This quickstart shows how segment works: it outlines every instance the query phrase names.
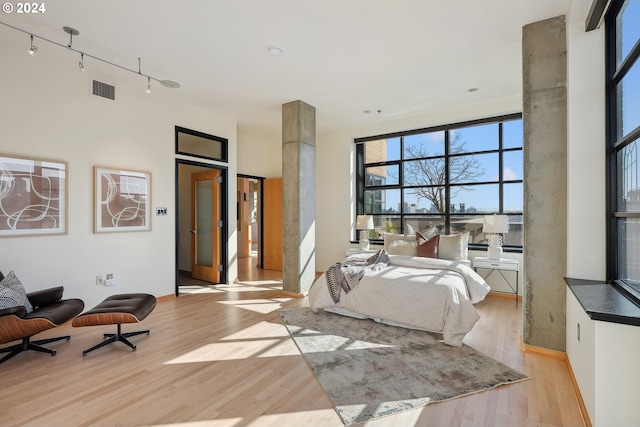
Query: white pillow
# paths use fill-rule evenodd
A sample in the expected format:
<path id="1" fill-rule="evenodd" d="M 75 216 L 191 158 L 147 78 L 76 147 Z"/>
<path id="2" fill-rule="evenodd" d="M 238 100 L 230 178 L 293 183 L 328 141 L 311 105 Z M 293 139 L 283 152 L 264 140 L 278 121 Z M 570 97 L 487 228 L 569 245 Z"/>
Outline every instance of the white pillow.
<path id="1" fill-rule="evenodd" d="M 405 224 L 405 236 L 415 236 L 416 232 L 415 228 L 409 224 Z"/>
<path id="2" fill-rule="evenodd" d="M 429 239 L 435 235 L 437 234 L 437 228 L 434 224 L 433 226 L 426 228 L 425 229 L 420 231 L 420 233 L 424 238 L 428 240 Z"/>
<path id="3" fill-rule="evenodd" d="M 384 248 L 388 253 L 390 250 L 391 244 L 395 241 L 400 240 L 410 242 L 415 242 L 416 240 L 415 234 L 414 236 L 405 236 L 401 234 L 384 233 Z"/>
<path id="4" fill-rule="evenodd" d="M 411 256 L 417 256 L 417 242 L 411 242 L 404 240 L 396 240 L 392 242 L 388 251 L 389 254 Z"/>
<path id="5" fill-rule="evenodd" d="M 456 260 L 464 260 L 468 259 L 468 248 L 469 232 L 463 233 L 452 235 L 440 235 L 439 246 L 439 259 Z"/>

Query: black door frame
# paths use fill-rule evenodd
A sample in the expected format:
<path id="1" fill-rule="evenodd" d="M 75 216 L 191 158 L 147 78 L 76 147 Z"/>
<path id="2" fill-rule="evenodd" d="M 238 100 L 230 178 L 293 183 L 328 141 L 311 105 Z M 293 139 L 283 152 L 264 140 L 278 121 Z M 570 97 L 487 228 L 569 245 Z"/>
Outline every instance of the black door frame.
<path id="1" fill-rule="evenodd" d="M 220 276 L 220 283 L 227 283 L 228 279 L 228 180 L 228 167 L 222 165 L 200 162 L 176 157 L 175 162 L 175 264 L 175 293 L 177 298 L 179 295 L 179 228 L 180 211 L 179 196 L 180 192 L 179 171 L 179 166 L 184 165 L 200 167 L 208 169 L 216 169 L 221 171 L 222 180 L 220 196 L 221 217 L 222 219 L 220 250 L 222 262 L 222 270 Z M 189 208 L 189 214 L 191 215 L 191 208 Z"/>
<path id="2" fill-rule="evenodd" d="M 264 180 L 267 178 L 263 177 L 243 174 L 237 174 L 237 178 L 254 179 L 259 181 L 260 196 L 259 205 L 259 212 L 260 214 L 258 219 L 259 223 L 259 241 L 260 239 L 258 254 L 258 264 L 261 268 L 263 267 L 264 249 L 264 188 Z"/>

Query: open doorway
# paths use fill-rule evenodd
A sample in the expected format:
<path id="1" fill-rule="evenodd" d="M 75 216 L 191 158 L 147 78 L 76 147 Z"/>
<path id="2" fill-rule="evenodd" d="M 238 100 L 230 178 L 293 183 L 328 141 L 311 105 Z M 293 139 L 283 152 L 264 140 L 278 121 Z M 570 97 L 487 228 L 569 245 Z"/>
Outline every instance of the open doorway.
<path id="1" fill-rule="evenodd" d="M 227 208 L 227 168 L 207 163 L 176 159 L 176 297 L 180 294 L 180 286 L 220 284 L 227 282 L 227 231 L 228 227 Z"/>
<path id="2" fill-rule="evenodd" d="M 238 257 L 242 262 L 240 264 L 250 269 L 261 268 L 263 264 L 263 180 L 265 178 L 245 175 L 237 175 L 237 237 Z M 243 281 L 243 273 L 244 267 L 239 270 L 239 279 Z"/>

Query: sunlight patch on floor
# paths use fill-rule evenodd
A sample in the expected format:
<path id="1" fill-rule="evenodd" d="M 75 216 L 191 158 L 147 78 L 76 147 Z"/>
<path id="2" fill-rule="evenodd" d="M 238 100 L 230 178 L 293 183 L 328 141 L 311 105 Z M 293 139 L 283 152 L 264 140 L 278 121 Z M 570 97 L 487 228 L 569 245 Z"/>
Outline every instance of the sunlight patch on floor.
<path id="1" fill-rule="evenodd" d="M 179 288 L 179 292 L 182 294 L 191 294 L 214 293 L 222 293 L 226 291 L 218 289 L 213 286 L 215 285 L 200 286 L 202 285 L 181 285 Z"/>
<path id="2" fill-rule="evenodd" d="M 219 301 L 220 304 L 229 305 L 262 314 L 267 314 L 282 308 L 282 303 L 288 301 L 288 299 L 279 299 L 275 298 L 272 300 L 266 300 L 262 299 L 254 300 L 228 301 Z"/>
<path id="3" fill-rule="evenodd" d="M 260 321 L 237 332 L 228 335 L 220 340 L 225 341 L 229 340 L 233 341 L 242 340 L 258 340 L 276 338 L 284 338 L 289 337 L 289 334 L 283 325 L 264 321 Z"/>
<path id="4" fill-rule="evenodd" d="M 254 357 L 261 353 L 265 352 L 268 348 L 276 345 L 281 340 L 275 339 L 266 339 L 259 342 L 254 340 L 235 342 L 213 343 L 207 344 L 168 361 L 164 364 L 176 364 L 195 363 L 236 360 Z"/>
<path id="5" fill-rule="evenodd" d="M 337 415 L 331 407 L 326 409 L 314 410 L 305 409 L 298 412 L 269 414 L 261 415 L 250 420 L 239 417 L 214 419 L 172 423 L 168 424 L 153 424 L 146 427 L 227 427 L 240 426 L 253 427 L 276 426 L 284 425 L 289 426 L 295 426 L 309 425 L 311 419 L 314 425 L 330 424 L 334 425 Z"/>

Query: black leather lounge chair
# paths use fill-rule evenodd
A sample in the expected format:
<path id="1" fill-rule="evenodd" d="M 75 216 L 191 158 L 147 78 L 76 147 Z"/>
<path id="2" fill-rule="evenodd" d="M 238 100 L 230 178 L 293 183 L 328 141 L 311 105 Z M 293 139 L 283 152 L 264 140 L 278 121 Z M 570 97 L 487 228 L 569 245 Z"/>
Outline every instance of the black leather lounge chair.
<path id="1" fill-rule="evenodd" d="M 66 339 L 70 340 L 70 335 L 35 341 L 31 341 L 31 337 L 41 332 L 58 326 L 72 319 L 80 313 L 84 307 L 83 301 L 79 299 L 62 299 L 64 287 L 61 286 L 25 294 L 33 307 L 33 311 L 27 314 L 27 307 L 21 306 L 0 309 L 0 344 L 8 343 L 17 340 L 22 340 L 21 343 L 0 349 L 0 353 L 9 353 L 1 359 L 1 364 L 22 351 L 32 350 L 49 353 L 54 356 L 57 352 L 40 345 Z M 0 272 L 0 281 L 4 276 Z"/>

